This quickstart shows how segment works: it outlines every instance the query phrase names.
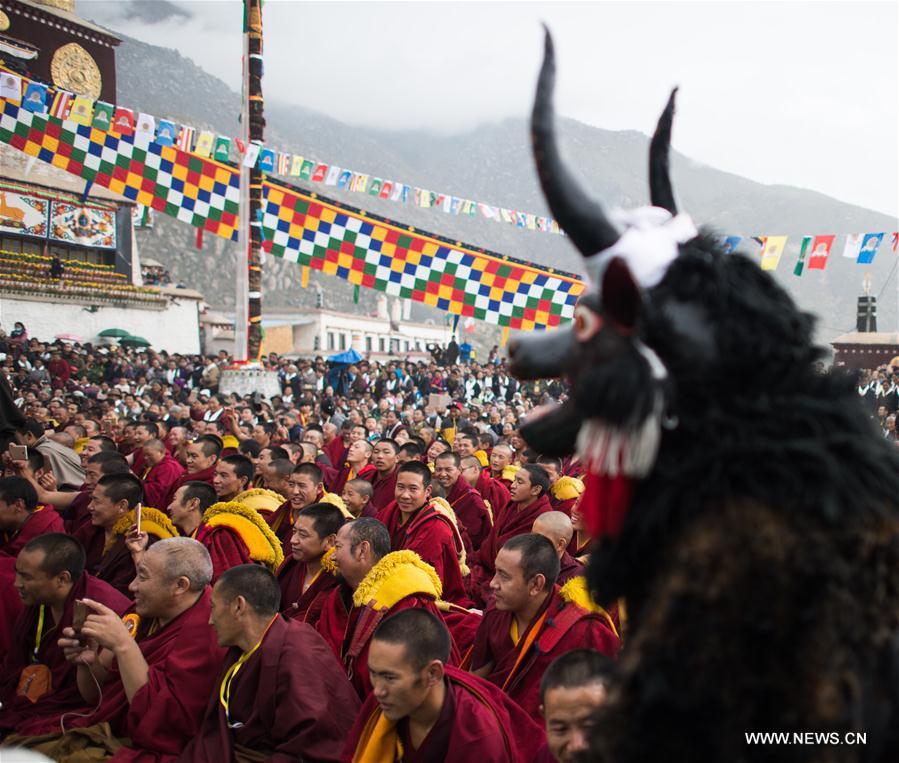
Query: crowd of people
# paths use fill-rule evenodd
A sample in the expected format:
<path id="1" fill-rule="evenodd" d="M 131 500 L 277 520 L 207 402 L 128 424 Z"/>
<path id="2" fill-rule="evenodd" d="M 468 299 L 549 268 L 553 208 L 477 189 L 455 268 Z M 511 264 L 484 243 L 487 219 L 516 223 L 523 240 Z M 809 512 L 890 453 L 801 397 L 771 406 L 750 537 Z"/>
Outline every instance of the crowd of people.
<path id="1" fill-rule="evenodd" d="M 0 483 L 0 723 L 3 744 L 25 746 L 59 760 L 98 759 L 428 761 L 576 761 L 585 751 L 594 710 L 603 702 L 622 637 L 624 613 L 592 602 L 583 576 L 591 545 L 577 507 L 584 490 L 580 464 L 528 450 L 519 432 L 520 420 L 535 406 L 565 397 L 559 382 L 517 383 L 495 347 L 484 362 L 359 361 L 336 370 L 323 359 L 263 358 L 263 366 L 278 373 L 282 394 L 269 398 L 221 393 L 222 371 L 232 364 L 225 353 L 206 357 L 35 340 L 2 344 L 3 476 Z"/>

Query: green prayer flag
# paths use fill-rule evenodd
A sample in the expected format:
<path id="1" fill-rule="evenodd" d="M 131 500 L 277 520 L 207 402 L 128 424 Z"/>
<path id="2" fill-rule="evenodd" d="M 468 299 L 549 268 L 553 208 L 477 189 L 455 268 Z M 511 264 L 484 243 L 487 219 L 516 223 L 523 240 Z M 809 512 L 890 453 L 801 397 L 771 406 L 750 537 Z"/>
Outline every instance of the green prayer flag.
<path id="1" fill-rule="evenodd" d="M 803 236 L 799 256 L 794 268 L 794 275 L 800 277 L 803 272 L 807 250 L 811 242 L 812 238 L 811 236 Z"/>
<path id="2" fill-rule="evenodd" d="M 313 161 L 309 160 L 304 160 L 300 172 L 300 178 L 303 180 L 310 180 L 312 176 L 315 165 Z"/>
<path id="3" fill-rule="evenodd" d="M 92 126 L 102 130 L 109 130 L 112 123 L 114 112 L 114 106 L 105 102 L 97 101 L 94 105 L 94 111 L 93 115 Z"/>
<path id="4" fill-rule="evenodd" d="M 354 285 L 353 303 L 358 305 L 360 297 L 360 292 L 361 288 L 358 284 Z"/>

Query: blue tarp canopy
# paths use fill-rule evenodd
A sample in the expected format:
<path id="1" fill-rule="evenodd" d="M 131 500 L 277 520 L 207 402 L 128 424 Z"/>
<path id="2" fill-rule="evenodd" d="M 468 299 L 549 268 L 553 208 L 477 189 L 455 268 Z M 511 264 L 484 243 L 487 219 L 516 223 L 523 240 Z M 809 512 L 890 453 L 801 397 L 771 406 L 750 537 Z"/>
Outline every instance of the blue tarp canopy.
<path id="1" fill-rule="evenodd" d="M 357 363 L 363 359 L 363 357 L 359 352 L 353 348 L 345 351 L 331 356 L 327 360 L 332 363 L 345 364 Z"/>

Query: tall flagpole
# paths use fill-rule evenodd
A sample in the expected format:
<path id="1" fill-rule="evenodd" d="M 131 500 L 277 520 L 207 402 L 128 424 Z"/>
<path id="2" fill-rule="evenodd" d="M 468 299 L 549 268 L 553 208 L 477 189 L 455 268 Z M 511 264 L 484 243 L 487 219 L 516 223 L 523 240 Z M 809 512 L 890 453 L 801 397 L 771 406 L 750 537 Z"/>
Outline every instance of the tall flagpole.
<path id="1" fill-rule="evenodd" d="M 261 344 L 261 248 L 262 172 L 255 166 L 247 167 L 240 165 L 239 257 L 236 281 L 235 360 L 254 361 L 259 359 Z M 262 0 L 244 0 L 243 80 L 241 130 L 244 145 L 248 148 L 251 142 L 263 143 L 265 122 L 263 112 L 262 81 L 263 68 L 262 63 Z"/>

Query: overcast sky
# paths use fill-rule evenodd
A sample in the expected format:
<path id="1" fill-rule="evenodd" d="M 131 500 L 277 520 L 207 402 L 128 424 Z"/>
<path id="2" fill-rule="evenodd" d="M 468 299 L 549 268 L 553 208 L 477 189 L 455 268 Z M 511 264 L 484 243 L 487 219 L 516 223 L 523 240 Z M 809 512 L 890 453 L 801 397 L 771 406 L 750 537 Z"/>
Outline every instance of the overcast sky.
<path id="1" fill-rule="evenodd" d="M 527 115 L 542 55 L 542 20 L 553 30 L 558 59 L 557 112 L 601 128 L 651 131 L 672 85 L 681 87 L 672 145 L 697 161 L 766 183 L 781 183 L 817 190 L 846 201 L 899 217 L 899 5 L 895 2 L 762 2 L 678 2 L 358 2 L 267 0 L 264 9 L 265 47 L 264 95 L 318 110 L 347 123 L 384 128 L 424 128 L 449 132 L 465 131 L 483 122 Z M 173 47 L 238 90 L 240 82 L 241 4 L 238 0 L 114 0 L 77 0 L 81 15 L 152 44 Z M 151 24 L 144 19 L 167 13 L 169 18 Z"/>

